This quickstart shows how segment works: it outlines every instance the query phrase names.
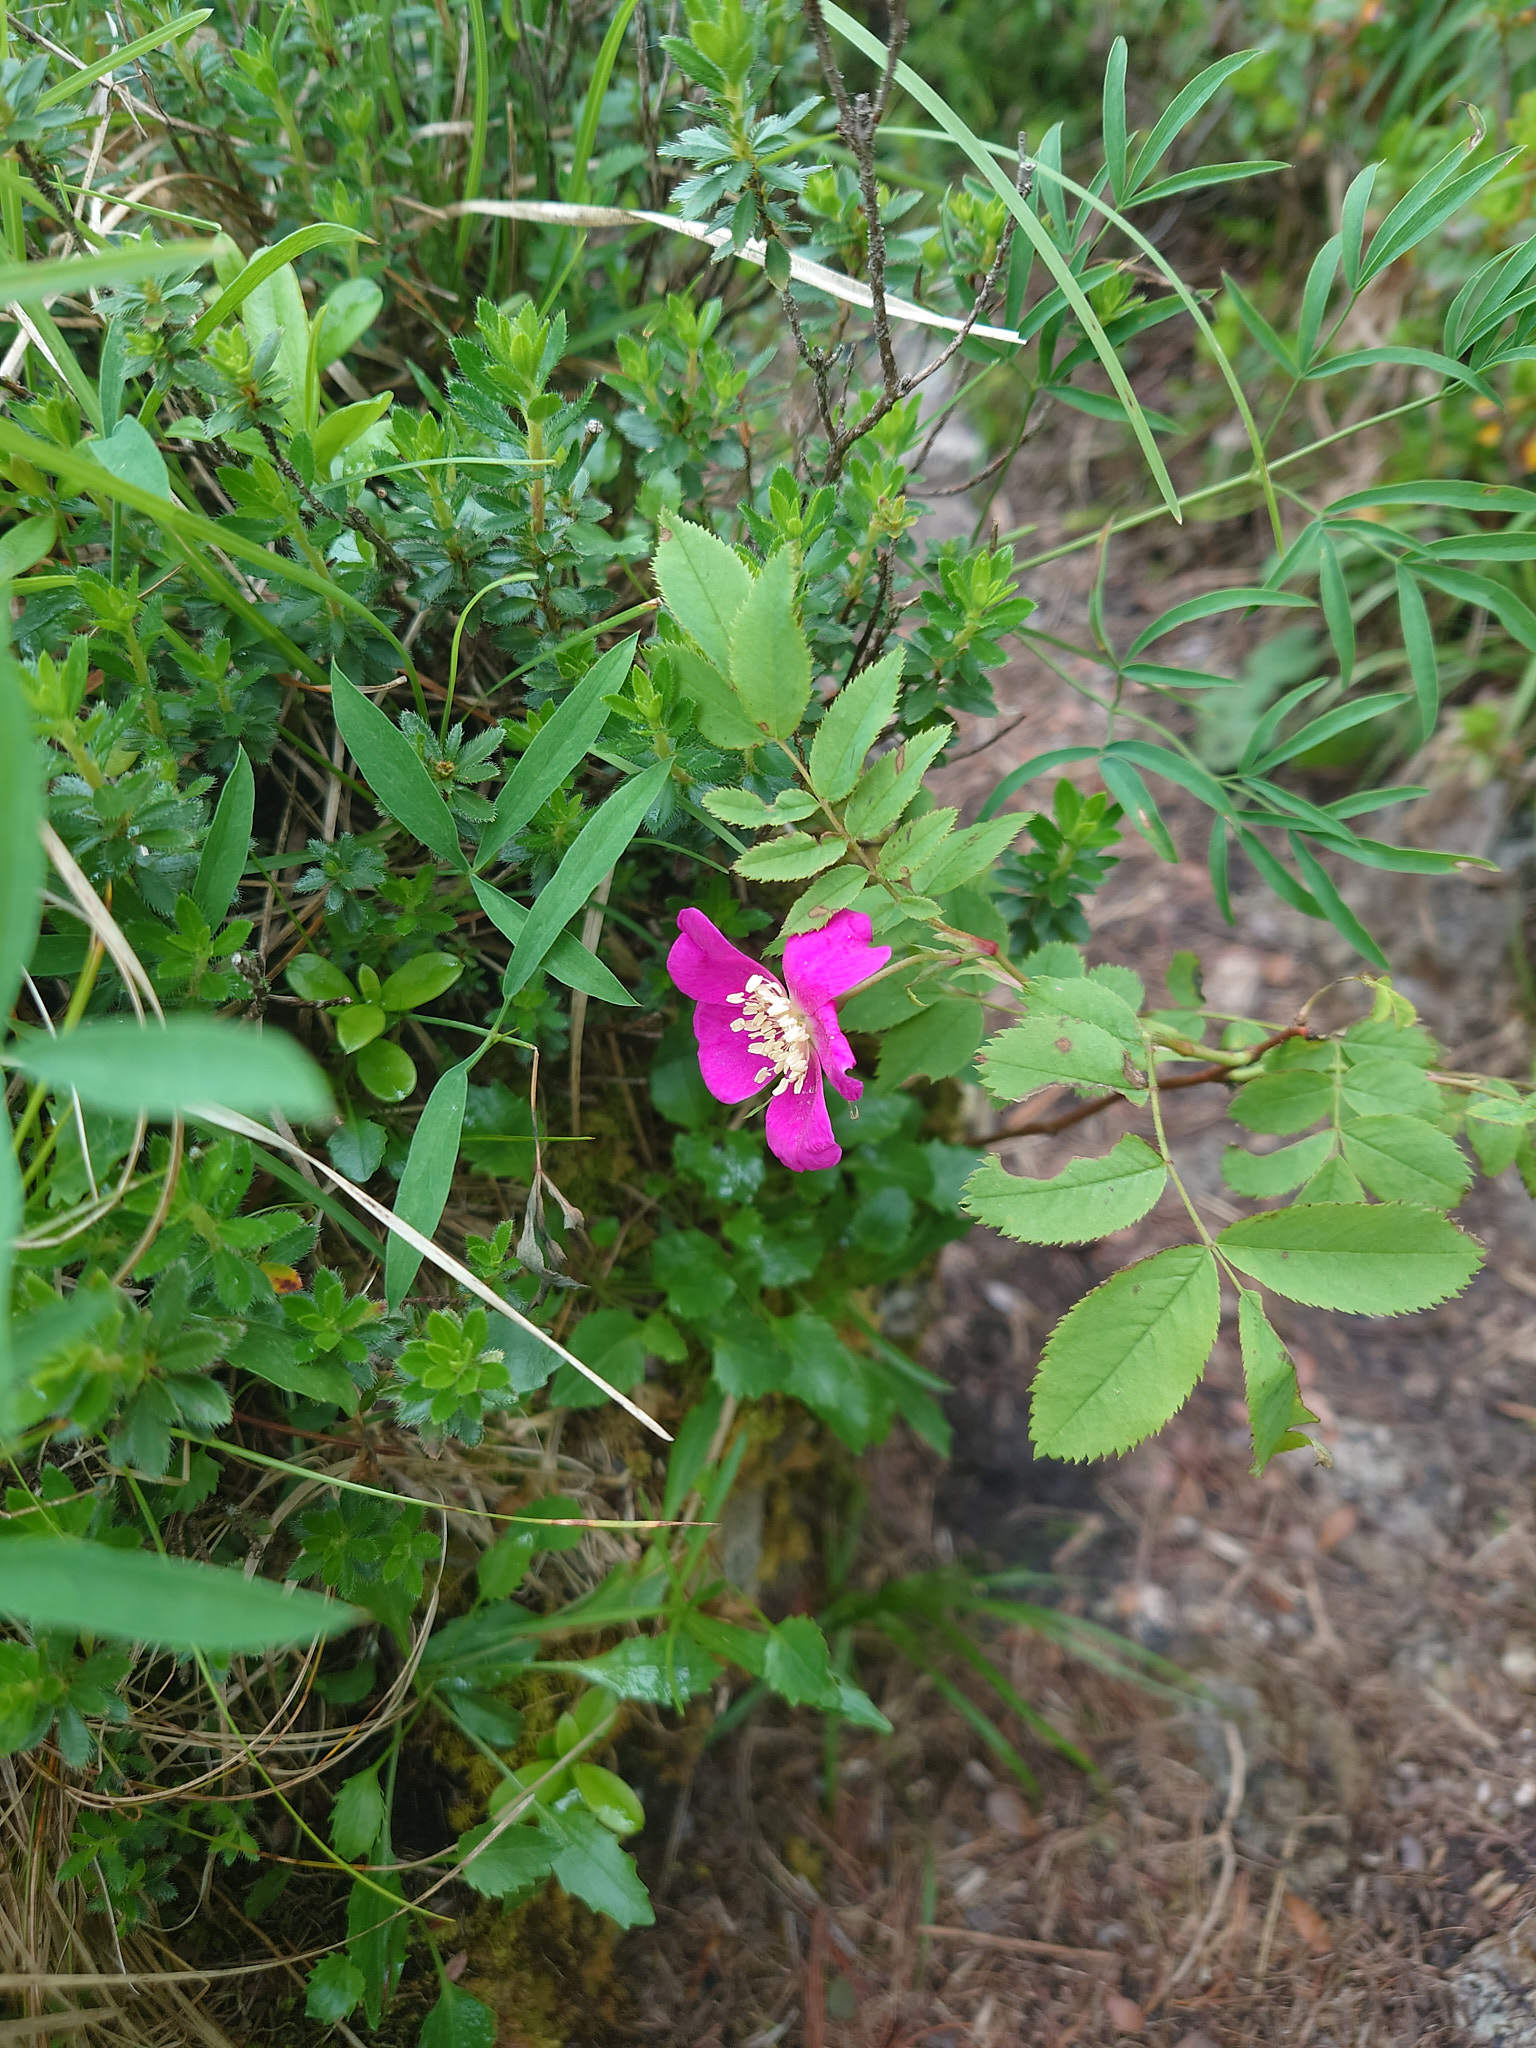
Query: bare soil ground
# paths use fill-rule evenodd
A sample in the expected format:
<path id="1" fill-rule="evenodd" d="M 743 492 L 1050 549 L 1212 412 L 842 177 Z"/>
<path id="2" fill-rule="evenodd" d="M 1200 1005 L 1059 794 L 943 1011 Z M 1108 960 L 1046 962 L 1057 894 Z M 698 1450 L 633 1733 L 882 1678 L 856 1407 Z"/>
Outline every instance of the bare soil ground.
<path id="1" fill-rule="evenodd" d="M 1097 1762 L 1093 1782 L 1022 1737 L 1042 1791 L 1026 1798 L 927 1679 L 896 1661 L 865 1671 L 899 1731 L 890 1741 L 843 1741 L 832 1784 L 816 1730 L 761 1718 L 680 1773 L 658 1885 L 661 1932 L 630 1944 L 635 2039 L 698 2048 L 989 2048 L 1137 2040 L 1172 2048 L 1536 2041 L 1536 2003 L 1495 2010 L 1457 1964 L 1536 1905 L 1536 1259 L 1536 1209 L 1512 1176 L 1478 1187 L 1462 1216 L 1489 1246 L 1488 1267 L 1463 1299 L 1433 1314 L 1378 1323 L 1290 1310 L 1281 1322 L 1334 1462 L 1325 1470 L 1298 1453 L 1251 1479 L 1235 1330 L 1224 1332 L 1206 1381 L 1163 1436 L 1122 1460 L 1086 1470 L 1035 1460 L 1027 1438 L 1028 1385 L 1039 1347 L 1059 1315 L 1110 1270 L 1183 1234 L 1171 1208 L 1086 1251 L 1031 1251 L 979 1230 L 947 1252 L 931 1285 L 924 1355 L 953 1382 L 954 1459 L 946 1468 L 904 1439 L 868 1462 L 875 1570 L 886 1574 L 959 1558 L 1054 1570 L 1066 1610 L 1111 1623 L 1180 1664 L 1202 1689 L 1186 1699 L 1124 1686 L 1023 1631 L 993 1644 L 1015 1686 Z M 1213 1003 L 1287 1021 L 1306 994 L 1353 965 L 1337 940 L 1239 875 L 1241 944 L 1212 907 L 1196 806 L 1174 801 L 1167 814 L 1188 861 L 1169 868 L 1137 840 L 1094 905 L 1094 956 L 1136 966 L 1154 991 L 1176 947 L 1201 954 Z M 1400 977 L 1459 1061 L 1524 1072 L 1527 1037 L 1503 969 L 1518 885 L 1369 876 L 1351 897 L 1407 972 Z M 1098 736 L 1097 712 L 1023 662 L 1003 677 L 998 739 L 951 771 L 961 801 L 1042 748 Z M 1506 833 L 1504 798 L 1442 753 L 1405 835 L 1497 855 Z M 1182 563 L 1145 551 L 1107 594 L 1119 630 L 1229 576 L 1208 550 L 1181 542 Z M 1177 1099 L 1171 1128 L 1193 1190 L 1218 1219 L 1234 1214 L 1217 1168 L 1228 1134 L 1220 1101 L 1193 1090 Z M 1240 657 L 1253 629 L 1213 621 L 1167 658 L 1210 668 Z M 1048 627 L 1081 608 L 1086 556 L 1032 579 Z M 1068 1157 L 1063 1140 L 1034 1137 L 1007 1148 L 1011 1164 L 1041 1175 Z M 1106 1147 L 1137 1115 L 1128 1109 L 1096 1131 Z"/>

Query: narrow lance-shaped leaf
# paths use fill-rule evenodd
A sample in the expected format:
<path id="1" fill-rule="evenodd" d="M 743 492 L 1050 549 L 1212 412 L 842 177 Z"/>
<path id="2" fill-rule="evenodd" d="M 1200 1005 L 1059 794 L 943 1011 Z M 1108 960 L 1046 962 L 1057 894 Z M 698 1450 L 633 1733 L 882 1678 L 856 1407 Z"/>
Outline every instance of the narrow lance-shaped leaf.
<path id="1" fill-rule="evenodd" d="M 187 1113 L 205 1104 L 261 1113 L 275 1107 L 296 1121 L 310 1121 L 332 1114 L 332 1096 L 322 1071 L 295 1040 L 271 1026 L 262 1031 L 207 1017 L 177 1014 L 162 1024 L 111 1018 L 87 1021 L 71 1032 L 52 1037 L 32 1033 L 9 1049 L 9 1062 L 58 1093 L 77 1092 L 84 1104 L 121 1115 L 167 1118 Z"/>
<path id="2" fill-rule="evenodd" d="M 254 774 L 243 746 L 237 748 L 235 762 L 223 786 L 199 860 L 191 894 L 210 926 L 216 929 L 232 905 L 251 849 L 255 793 Z"/>
<path id="3" fill-rule="evenodd" d="M 1125 85 L 1128 53 L 1125 37 L 1117 36 L 1112 44 L 1106 68 L 1102 101 L 1102 125 L 1104 150 L 1111 191 L 1117 204 L 1123 200 L 1126 184 L 1127 154 L 1127 125 Z"/>
<path id="4" fill-rule="evenodd" d="M 483 829 L 475 865 L 484 868 L 580 765 L 608 719 L 609 709 L 604 699 L 619 692 L 628 677 L 638 642 L 634 634 L 597 659 L 530 742 L 497 795 L 494 818 Z"/>
<path id="5" fill-rule="evenodd" d="M 1418 707 L 1420 740 L 1427 741 L 1437 728 L 1440 705 L 1440 682 L 1433 633 L 1422 591 L 1406 568 L 1399 564 L 1395 573 L 1401 628 Z"/>
<path id="6" fill-rule="evenodd" d="M 32 734 L 31 720 L 16 659 L 8 652 L 0 652 L 0 1038 L 3 1034 L 38 934 L 45 866 L 39 834 L 44 814 L 44 762 Z"/>
<path id="7" fill-rule="evenodd" d="M 468 1077 L 478 1053 L 441 1075 L 418 1119 L 395 1202 L 396 1212 L 426 1237 L 435 1234 L 451 1188 L 466 1107 Z M 391 1312 L 396 1310 L 414 1282 L 423 1255 L 399 1235 L 391 1234 L 386 1255 L 385 1272 L 386 1301 Z"/>
<path id="8" fill-rule="evenodd" d="M 1179 1246 L 1123 1269 L 1077 1304 L 1058 1324 L 1042 1354 L 1032 1396 L 1031 1438 L 1040 1454 L 1077 1461 L 1122 1452 L 1163 1426 L 1183 1404 L 1202 1373 L 1219 1329 L 1220 1292 L 1216 1261 L 1205 1246 Z"/>
<path id="9" fill-rule="evenodd" d="M 1320 597 L 1325 619 L 1338 661 L 1340 687 L 1347 689 L 1351 680 L 1355 656 L 1355 632 L 1348 589 L 1332 536 L 1325 529 L 1319 537 L 1319 565 Z"/>
<path id="10" fill-rule="evenodd" d="M 1001 199 L 1066 298 L 1125 410 L 1163 501 L 1176 521 L 1183 520 L 1179 497 L 1122 363 L 1070 262 L 1028 200 L 1021 195 L 997 165 L 989 150 L 928 83 L 908 66 L 898 62 L 894 74 L 905 91 L 935 119 Z M 878 65 L 889 58 L 886 46 L 843 8 L 825 0 L 823 11 L 828 23 Z M 1037 158 L 1037 174 L 1045 169 Z M 1061 180 L 1053 180 L 1059 193 Z"/>
<path id="11" fill-rule="evenodd" d="M 564 985 L 617 1006 L 634 1006 L 636 1000 L 608 967 L 573 934 L 562 930 L 546 954 L 544 964 L 548 972 Z M 471 881 L 477 901 L 495 926 L 516 945 L 520 939 L 529 916 L 528 909 L 476 875 Z"/>
<path id="12" fill-rule="evenodd" d="M 0 1611 L 30 1627 L 76 1631 L 185 1651 L 253 1652 L 336 1634 L 366 1618 L 342 1603 L 236 1570 L 74 1539 L 38 1537 L 7 1550 L 4 1573 L 0 1575 Z"/>
<path id="13" fill-rule="evenodd" d="M 567 922 L 584 903 L 630 843 L 646 813 L 661 792 L 671 772 L 670 761 L 662 761 L 621 785 L 598 809 L 566 853 L 557 872 L 537 898 L 517 940 L 502 983 L 503 998 L 510 1000 L 537 972 Z"/>
<path id="14" fill-rule="evenodd" d="M 331 674 L 332 705 L 336 721 L 352 757 L 382 808 L 443 860 L 460 869 L 467 867 L 451 812 L 426 767 L 409 740 L 380 707 L 365 697 L 333 662 Z"/>

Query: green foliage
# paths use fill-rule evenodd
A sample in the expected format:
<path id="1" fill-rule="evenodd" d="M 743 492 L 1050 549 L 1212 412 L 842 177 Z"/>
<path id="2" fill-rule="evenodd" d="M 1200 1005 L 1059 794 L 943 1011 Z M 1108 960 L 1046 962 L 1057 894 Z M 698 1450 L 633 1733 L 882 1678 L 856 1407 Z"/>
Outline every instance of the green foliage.
<path id="1" fill-rule="evenodd" d="M 1183 194 L 1262 178 L 1305 105 L 1347 154 L 1326 36 L 1288 21 L 1204 70 L 1196 8 L 1131 8 L 1107 61 L 1095 149 L 1072 105 L 1086 33 L 1027 8 L 988 26 L 988 81 L 1031 78 L 1027 177 L 992 152 L 930 77 L 952 54 L 921 9 L 894 128 L 860 158 L 813 39 L 778 11 L 694 0 L 640 70 L 641 9 L 530 22 L 274 10 L 171 20 L 115 49 L 67 8 L 41 54 L 2 60 L 0 141 L 12 404 L 0 428 L 0 562 L 13 602 L 0 683 L 0 986 L 10 1119 L 0 1155 L 0 1438 L 16 1470 L 0 1527 L 0 1753 L 104 1781 L 111 1801 L 80 1805 L 56 1879 L 129 1931 L 223 1865 L 268 1859 L 245 1905 L 259 1919 L 299 1852 L 259 1801 L 199 1805 L 139 1733 L 139 1708 L 181 1717 L 186 1746 L 251 1744 L 261 1686 L 316 1720 L 291 1801 L 329 1950 L 308 1973 L 306 2017 L 379 2029 L 410 1970 L 424 2048 L 485 2048 L 495 2016 L 440 1972 L 392 1828 L 417 1743 L 473 1749 L 494 1789 L 439 1871 L 508 1906 L 553 1883 L 626 1928 L 653 1917 L 628 1841 L 647 1821 L 624 1771 L 623 1703 L 704 1723 L 731 1688 L 878 1732 L 890 1722 L 852 1673 L 869 1634 L 911 1657 L 1021 1783 L 1030 1766 L 949 1672 L 961 1663 L 1032 1739 L 1083 1760 L 983 1655 L 967 1628 L 1025 1627 L 1146 1677 L 1128 1646 L 948 1572 L 834 1592 L 824 1613 L 772 1621 L 725 1579 L 715 1532 L 749 1449 L 785 1430 L 813 1437 L 832 1480 L 898 1426 L 945 1452 L 944 1384 L 882 1334 L 877 1300 L 977 1219 L 1030 1246 L 1095 1241 L 1180 1203 L 1186 1239 L 1115 1272 L 1064 1317 L 1043 1351 L 1031 1414 L 1041 1453 L 1074 1460 L 1128 1449 L 1189 1398 L 1234 1296 L 1258 1470 L 1310 1440 L 1275 1297 L 1353 1314 L 1410 1314 L 1465 1288 L 1481 1251 L 1450 1218 L 1478 1167 L 1536 1180 L 1525 1085 L 1450 1068 L 1390 981 L 1361 975 L 1357 1022 L 1212 1017 L 1190 954 L 1169 965 L 1170 1010 L 1078 950 L 1125 831 L 1177 859 L 1160 787 L 1205 807 L 1217 903 L 1234 846 L 1275 893 L 1385 969 L 1349 902 L 1348 863 L 1453 879 L 1465 857 L 1369 837 L 1356 822 L 1417 793 L 1389 777 L 1477 674 L 1519 676 L 1536 648 L 1534 493 L 1485 473 L 1478 405 L 1527 406 L 1536 313 L 1519 165 L 1457 123 L 1443 37 L 1416 68 L 1389 22 L 1359 28 L 1392 115 L 1332 222 L 1302 211 L 1318 246 L 1299 292 L 1246 267 L 1209 309 L 1141 233 Z M 690 905 L 788 988 L 868 920 L 881 971 L 797 1015 L 831 1071 L 834 1017 L 870 1087 L 830 1106 L 834 1161 L 792 1172 L 708 1059 L 665 965 Z M 927 380 L 943 369 L 999 473 L 1061 406 L 1118 440 L 1145 501 L 1037 556 L 990 524 L 984 465 L 972 541 L 926 539 Z M 1103 723 L 1004 775 L 967 822 L 928 783 L 1017 649 L 1069 672 Z M 1116 646 L 1104 605 L 1122 532 L 1173 510 L 1267 515 L 1275 546 Z M 960 1087 L 978 1077 L 1013 1127 L 1047 1087 L 1084 1098 L 1022 1117 L 1060 1135 L 1111 1102 L 1136 1110 L 1141 1131 L 1018 1174 L 961 1137 Z M 1253 1212 L 1216 1229 L 1190 1197 L 1160 1109 L 1174 1080 L 1225 1085 L 1238 1132 L 1223 1173 Z M 587 236 L 561 202 L 639 209 L 703 227 L 744 266 L 702 298 L 688 236 Z M 1402 473 L 1337 497 L 1332 442 L 1436 407 L 1436 441 L 1407 440 Z M 1138 336 L 1186 318 L 1204 369 L 1151 413 L 1137 397 Z M 624 1520 L 610 1491 L 529 1492 L 587 1429 L 635 1479 Z M 1399 326 L 1375 347 L 1340 349 L 1358 294 L 1390 265 L 1409 282 Z M 1189 632 L 1214 619 L 1256 644 L 1235 677 L 1186 666 Z M 229 233 L 139 201 L 181 178 L 227 199 Z M 1181 497 L 1168 450 L 1184 440 L 1247 453 Z M 102 230 L 87 187 L 149 155 L 123 225 Z M 1081 625 L 1051 587 L 1052 560 L 1100 550 Z M 858 20 L 826 6 L 852 79 L 886 54 Z M 153 96 L 94 112 L 94 82 L 134 65 Z M 1523 732 L 1529 683 L 1483 728 L 1492 760 Z M 906 347 L 907 297 L 942 324 L 930 358 Z M 41 257 L 65 210 L 93 253 Z M 1050 774 L 1049 812 L 1006 807 Z M 1243 161 L 1199 162 L 1212 131 Z"/>

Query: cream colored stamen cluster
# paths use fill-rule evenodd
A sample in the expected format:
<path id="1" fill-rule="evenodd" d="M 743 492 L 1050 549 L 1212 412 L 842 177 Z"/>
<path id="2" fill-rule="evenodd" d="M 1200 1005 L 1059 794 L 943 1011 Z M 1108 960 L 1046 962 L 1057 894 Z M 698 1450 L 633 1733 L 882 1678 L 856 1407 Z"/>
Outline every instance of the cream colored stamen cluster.
<path id="1" fill-rule="evenodd" d="M 729 996 L 728 1002 L 741 1006 L 744 1015 L 732 1021 L 731 1030 L 752 1032 L 747 1050 L 768 1062 L 756 1075 L 756 1085 L 763 1086 L 777 1074 L 780 1078 L 773 1092 L 777 1095 L 792 1087 L 798 1094 L 806 1079 L 812 1050 L 811 1036 L 805 1018 L 783 987 L 768 977 L 756 973 L 749 978 L 743 991 Z"/>

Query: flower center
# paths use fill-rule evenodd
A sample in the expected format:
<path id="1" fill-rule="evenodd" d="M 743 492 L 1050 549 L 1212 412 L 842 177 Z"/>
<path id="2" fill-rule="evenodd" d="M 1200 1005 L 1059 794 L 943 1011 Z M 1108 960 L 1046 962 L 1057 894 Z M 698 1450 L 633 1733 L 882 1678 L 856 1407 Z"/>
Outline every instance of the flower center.
<path id="1" fill-rule="evenodd" d="M 809 1068 L 813 1044 L 807 1020 L 784 988 L 770 977 L 754 973 L 747 981 L 745 989 L 728 997 L 730 1003 L 741 1006 L 742 1016 L 733 1020 L 730 1029 L 752 1033 L 747 1050 L 767 1062 L 755 1076 L 758 1087 L 779 1075 L 775 1095 L 791 1087 L 797 1094 L 803 1087 Z"/>

